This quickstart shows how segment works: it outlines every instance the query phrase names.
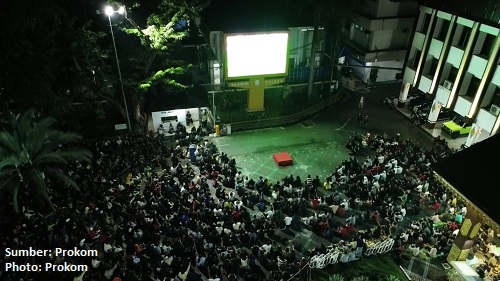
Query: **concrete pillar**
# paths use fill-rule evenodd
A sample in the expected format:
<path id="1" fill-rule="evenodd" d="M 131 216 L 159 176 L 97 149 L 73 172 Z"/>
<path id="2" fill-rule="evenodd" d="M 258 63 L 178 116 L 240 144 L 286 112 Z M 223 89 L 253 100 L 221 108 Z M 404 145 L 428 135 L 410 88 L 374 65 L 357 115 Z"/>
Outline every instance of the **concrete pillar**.
<path id="1" fill-rule="evenodd" d="M 398 107 L 402 108 L 403 106 L 404 108 L 408 95 L 408 94 L 410 87 L 410 83 L 403 81 L 398 100 Z"/>
<path id="2" fill-rule="evenodd" d="M 465 147 L 469 147 L 478 142 L 480 136 L 482 132 L 482 129 L 475 123 L 473 123 L 472 128 L 469 134 L 465 143 Z"/>
<path id="3" fill-rule="evenodd" d="M 467 206 L 467 213 L 466 217 L 463 221 L 458 234 L 454 241 L 451 249 L 448 255 L 447 260 L 448 262 L 455 261 L 465 261 L 470 250 L 474 244 L 473 239 L 477 238 L 482 222 L 477 209 Z"/>
<path id="4" fill-rule="evenodd" d="M 427 122 L 426 126 L 430 129 L 434 129 L 435 125 L 439 115 L 442 105 L 435 99 L 434 99 L 432 104 L 431 109 L 427 118 Z"/>

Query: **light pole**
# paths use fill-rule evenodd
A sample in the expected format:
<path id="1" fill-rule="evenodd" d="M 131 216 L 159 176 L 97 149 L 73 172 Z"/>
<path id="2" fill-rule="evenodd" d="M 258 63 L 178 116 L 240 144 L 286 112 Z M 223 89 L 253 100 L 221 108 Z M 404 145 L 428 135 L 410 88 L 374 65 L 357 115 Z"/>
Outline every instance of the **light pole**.
<path id="1" fill-rule="evenodd" d="M 126 113 L 127 123 L 129 132 L 132 132 L 132 130 L 128 108 L 126 97 L 124 91 L 123 82 L 122 78 L 120 65 L 118 56 L 116 46 L 113 29 L 111 20 L 111 16 L 115 13 L 124 14 L 125 12 L 125 7 L 121 6 L 118 10 L 114 10 L 110 5 L 105 8 L 105 12 L 108 17 L 110 29 L 112 37 L 112 39 L 115 55 L 116 62 L 118 70 L 119 78 L 120 85 L 123 98 L 124 105 Z"/>

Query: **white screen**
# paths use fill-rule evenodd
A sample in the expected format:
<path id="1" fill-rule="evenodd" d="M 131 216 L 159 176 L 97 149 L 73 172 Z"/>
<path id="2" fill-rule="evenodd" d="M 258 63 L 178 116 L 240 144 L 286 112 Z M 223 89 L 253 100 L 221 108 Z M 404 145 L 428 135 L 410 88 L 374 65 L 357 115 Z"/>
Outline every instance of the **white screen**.
<path id="1" fill-rule="evenodd" d="M 244 35 L 231 35 L 226 37 L 227 70 L 228 78 L 235 77 L 269 74 L 282 74 L 286 73 L 288 33 L 285 32 L 281 33 L 258 34 Z"/>

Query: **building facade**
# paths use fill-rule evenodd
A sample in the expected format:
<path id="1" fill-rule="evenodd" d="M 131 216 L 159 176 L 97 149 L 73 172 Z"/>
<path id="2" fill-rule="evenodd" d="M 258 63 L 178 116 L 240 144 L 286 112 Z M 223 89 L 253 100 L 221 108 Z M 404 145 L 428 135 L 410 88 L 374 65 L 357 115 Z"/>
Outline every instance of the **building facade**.
<path id="1" fill-rule="evenodd" d="M 356 66 L 352 68 L 364 82 L 368 84 L 387 81 L 396 80 L 396 74 L 401 73 L 403 68 L 406 53 L 410 40 L 419 5 L 417 1 L 403 2 L 384 0 L 365 0 L 362 5 L 357 6 L 348 30 L 348 38 L 345 62 L 349 65 Z"/>
<path id="2" fill-rule="evenodd" d="M 500 125 L 500 59 L 500 30 L 497 26 L 421 5 L 419 14 L 405 66 L 401 91 L 399 98 L 400 104 L 407 100 L 409 90 L 413 87 L 433 98 L 432 108 L 427 118 L 428 126 L 433 127 L 437 120 L 442 106 L 451 109 L 457 114 L 473 121 L 472 128 L 464 145 L 469 146 L 497 133 Z"/>

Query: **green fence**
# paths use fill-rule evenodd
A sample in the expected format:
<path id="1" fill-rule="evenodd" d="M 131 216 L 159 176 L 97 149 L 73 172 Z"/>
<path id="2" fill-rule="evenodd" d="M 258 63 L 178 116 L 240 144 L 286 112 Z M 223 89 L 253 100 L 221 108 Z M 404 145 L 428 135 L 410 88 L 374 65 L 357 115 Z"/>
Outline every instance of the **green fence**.
<path id="1" fill-rule="evenodd" d="M 316 84 L 314 90 L 315 94 L 310 98 L 307 97 L 307 85 L 278 87 L 265 90 L 265 111 L 259 112 L 246 112 L 247 95 L 247 91 L 243 90 L 233 90 L 217 93 L 214 99 L 215 102 L 216 114 L 224 124 L 231 124 L 232 131 L 238 131 L 270 127 L 281 126 L 296 123 L 308 118 L 329 107 L 346 95 L 349 91 L 339 90 L 333 93 L 329 93 L 329 85 Z"/>

